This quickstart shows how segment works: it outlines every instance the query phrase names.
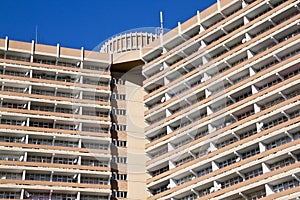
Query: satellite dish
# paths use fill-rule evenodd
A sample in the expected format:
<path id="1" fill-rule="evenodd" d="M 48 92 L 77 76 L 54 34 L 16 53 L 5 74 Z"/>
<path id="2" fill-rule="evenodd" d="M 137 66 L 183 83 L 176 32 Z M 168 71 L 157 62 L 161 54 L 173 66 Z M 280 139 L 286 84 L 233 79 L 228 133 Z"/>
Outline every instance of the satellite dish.
<path id="1" fill-rule="evenodd" d="M 25 156 L 21 156 L 19 159 L 19 161 L 22 161 L 24 157 Z"/>
<path id="2" fill-rule="evenodd" d="M 74 180 L 77 178 L 77 174 L 73 174 L 75 175 L 71 178 Z"/>
<path id="3" fill-rule="evenodd" d="M 25 196 L 28 198 L 31 196 L 29 192 L 25 191 Z"/>
<path id="4" fill-rule="evenodd" d="M 76 164 L 78 160 L 76 159 L 74 159 L 73 164 Z"/>

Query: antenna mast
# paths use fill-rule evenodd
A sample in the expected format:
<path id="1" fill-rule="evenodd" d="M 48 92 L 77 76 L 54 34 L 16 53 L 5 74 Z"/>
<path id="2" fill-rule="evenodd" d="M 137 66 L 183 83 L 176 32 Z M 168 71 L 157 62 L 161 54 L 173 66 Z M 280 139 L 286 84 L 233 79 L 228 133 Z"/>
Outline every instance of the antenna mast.
<path id="1" fill-rule="evenodd" d="M 160 11 L 160 34 L 162 37 L 163 33 L 163 13 L 164 12 Z"/>
<path id="2" fill-rule="evenodd" d="M 35 42 L 37 45 L 38 41 L 38 26 L 36 24 L 36 33 Z"/>
<path id="3" fill-rule="evenodd" d="M 163 36 L 164 32 L 163 27 L 163 13 L 164 12 L 160 11 L 160 26 L 159 31 L 160 43 L 162 46 L 163 42 Z"/>

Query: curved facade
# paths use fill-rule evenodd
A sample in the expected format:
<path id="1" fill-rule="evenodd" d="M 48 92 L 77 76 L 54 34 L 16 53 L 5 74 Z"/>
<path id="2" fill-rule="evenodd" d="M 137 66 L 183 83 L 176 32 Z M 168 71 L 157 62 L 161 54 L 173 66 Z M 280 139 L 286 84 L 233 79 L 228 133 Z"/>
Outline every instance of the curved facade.
<path id="1" fill-rule="evenodd" d="M 148 45 L 158 37 L 157 34 L 150 33 L 144 32 L 128 32 L 115 36 L 104 43 L 100 48 L 100 52 L 109 53 L 119 53 L 136 50 L 139 50 Z"/>

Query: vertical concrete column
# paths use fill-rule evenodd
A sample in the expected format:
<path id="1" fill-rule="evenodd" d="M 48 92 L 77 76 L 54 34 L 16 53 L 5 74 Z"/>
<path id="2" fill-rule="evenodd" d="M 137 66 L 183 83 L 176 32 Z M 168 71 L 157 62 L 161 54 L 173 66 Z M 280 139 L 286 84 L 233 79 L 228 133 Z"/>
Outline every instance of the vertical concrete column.
<path id="1" fill-rule="evenodd" d="M 266 163 L 262 163 L 262 167 L 263 173 L 266 173 L 271 171 L 269 167 Z"/>
<path id="2" fill-rule="evenodd" d="M 127 128 L 127 162 L 128 184 L 128 199 L 136 199 L 145 200 L 148 195 L 146 188 L 146 179 L 150 176 L 146 174 L 146 163 L 147 157 L 145 151 L 146 140 L 144 134 L 144 112 L 145 108 L 143 103 L 145 92 L 142 85 L 143 80 L 141 70 L 141 68 L 135 68 L 123 75 L 122 78 L 126 80 L 125 84 L 126 98 L 126 108 L 127 116 L 126 114 Z"/>
<path id="3" fill-rule="evenodd" d="M 24 199 L 24 194 L 25 190 L 23 189 L 21 189 L 20 199 Z"/>
<path id="4" fill-rule="evenodd" d="M 77 195 L 76 200 L 80 200 L 80 192 L 77 192 Z"/>
<path id="5" fill-rule="evenodd" d="M 270 184 L 265 184 L 266 196 L 268 196 L 274 193 L 272 186 L 268 185 Z"/>

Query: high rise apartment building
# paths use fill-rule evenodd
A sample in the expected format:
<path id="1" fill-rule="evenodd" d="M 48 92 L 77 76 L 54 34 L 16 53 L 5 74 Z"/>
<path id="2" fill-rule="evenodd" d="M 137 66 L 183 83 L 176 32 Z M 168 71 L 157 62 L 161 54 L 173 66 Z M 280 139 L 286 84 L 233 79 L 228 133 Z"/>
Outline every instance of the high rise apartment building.
<path id="1" fill-rule="evenodd" d="M 245 199 L 298 199 L 300 195 L 299 185 L 300 181 L 300 100 L 300 36 L 300 0 L 220 0 L 213 5 L 166 33 L 160 35 L 138 32 L 120 34 L 104 43 L 100 52 L 64 48 L 59 45 L 53 46 L 0 39 L 0 75 L 1 79 L 0 104 L 0 199 L 59 199 L 94 200 L 98 199 L 171 200 L 216 199 L 236 200 Z"/>

